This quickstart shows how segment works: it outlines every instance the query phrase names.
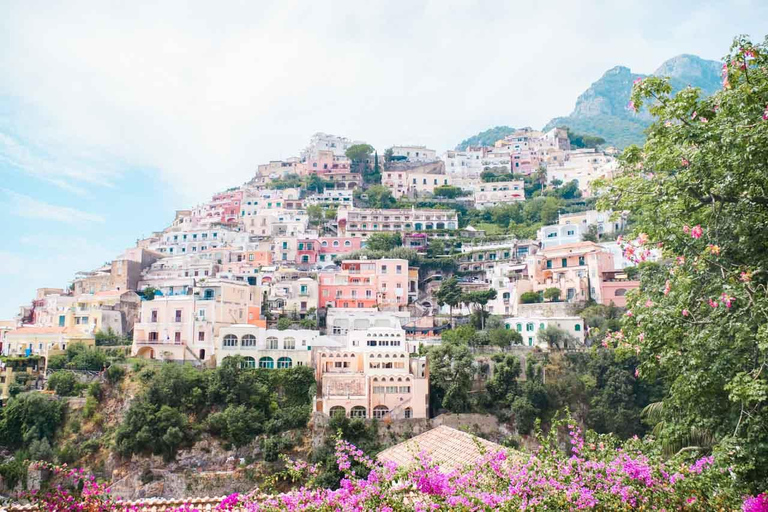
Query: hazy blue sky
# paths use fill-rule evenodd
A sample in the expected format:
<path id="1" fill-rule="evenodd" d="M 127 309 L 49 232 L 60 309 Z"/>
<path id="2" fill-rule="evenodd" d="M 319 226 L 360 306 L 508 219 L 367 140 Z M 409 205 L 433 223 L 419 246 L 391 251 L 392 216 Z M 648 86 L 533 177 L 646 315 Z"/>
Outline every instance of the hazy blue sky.
<path id="1" fill-rule="evenodd" d="M 114 257 L 140 237 L 167 226 L 175 210 L 206 200 L 214 191 L 244 182 L 260 162 L 296 155 L 314 132 L 323 131 L 365 140 L 381 148 L 397 143 L 422 143 L 441 151 L 479 131 L 498 124 L 540 127 L 553 117 L 569 113 L 577 96 L 610 67 L 620 64 L 648 74 L 666 59 L 684 52 L 718 60 L 726 51 L 734 34 L 745 33 L 761 40 L 768 29 L 768 2 L 570 1 L 331 1 L 161 2 L 141 2 L 0 0 L 0 209 L 3 245 L 0 249 L 0 319 L 11 317 L 19 304 L 29 302 L 38 286 L 66 286 L 75 271 L 90 269 Z"/>

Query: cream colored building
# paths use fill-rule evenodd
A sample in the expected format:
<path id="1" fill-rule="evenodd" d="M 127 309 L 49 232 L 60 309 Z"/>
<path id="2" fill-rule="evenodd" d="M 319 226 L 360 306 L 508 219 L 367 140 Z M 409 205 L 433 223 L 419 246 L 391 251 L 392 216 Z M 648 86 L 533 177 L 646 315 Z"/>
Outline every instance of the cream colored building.
<path id="1" fill-rule="evenodd" d="M 311 330 L 289 330 L 266 329 L 252 325 L 237 324 L 229 326 L 222 327 L 216 339 L 215 350 L 215 358 L 218 366 L 228 356 L 238 355 L 245 357 L 245 367 L 273 369 L 290 368 L 296 366 L 312 366 L 312 349 L 320 344 L 330 342 L 329 338 L 320 335 L 319 331 Z"/>
<path id="2" fill-rule="evenodd" d="M 38 356 L 43 357 L 46 361 L 50 356 L 63 353 L 71 343 L 82 343 L 89 346 L 95 346 L 95 336 L 71 327 L 18 327 L 20 328 L 6 332 L 3 347 L 3 355 L 15 357 Z"/>
<path id="3" fill-rule="evenodd" d="M 135 325 L 132 351 L 133 355 L 145 358 L 178 361 L 207 362 L 213 358 L 215 347 L 215 339 L 222 327 L 247 322 L 249 305 L 260 305 L 261 297 L 255 295 L 247 283 L 220 279 L 212 279 L 197 283 L 191 295 L 159 296 L 150 301 L 142 301 L 140 319 Z"/>

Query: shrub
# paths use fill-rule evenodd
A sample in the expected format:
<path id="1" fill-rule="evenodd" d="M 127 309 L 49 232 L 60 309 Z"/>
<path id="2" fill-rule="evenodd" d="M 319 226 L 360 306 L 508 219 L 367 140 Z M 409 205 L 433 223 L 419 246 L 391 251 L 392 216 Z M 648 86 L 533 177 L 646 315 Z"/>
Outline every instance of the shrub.
<path id="1" fill-rule="evenodd" d="M 531 292 L 525 292 L 520 295 L 520 302 L 524 304 L 538 303 L 542 301 L 542 297 L 540 293 L 529 291 Z"/>
<path id="2" fill-rule="evenodd" d="M 121 381 L 125 374 L 125 370 L 120 366 L 115 365 L 111 365 L 106 371 L 106 376 L 107 380 L 111 385 L 115 385 L 117 383 Z"/>
<path id="3" fill-rule="evenodd" d="M 72 396 L 76 394 L 77 386 L 78 382 L 76 377 L 73 373 L 65 371 L 58 371 L 50 375 L 47 384 L 49 390 L 54 390 L 58 396 Z"/>

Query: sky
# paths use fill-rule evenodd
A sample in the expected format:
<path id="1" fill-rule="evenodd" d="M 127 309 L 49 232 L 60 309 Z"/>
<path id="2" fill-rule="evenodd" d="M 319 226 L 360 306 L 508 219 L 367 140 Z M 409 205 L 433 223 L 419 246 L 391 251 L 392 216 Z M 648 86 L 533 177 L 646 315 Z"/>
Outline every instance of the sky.
<path id="1" fill-rule="evenodd" d="M 578 95 L 612 66 L 624 65 L 639 73 L 650 73 L 666 59 L 685 52 L 716 60 L 726 53 L 734 35 L 745 33 L 761 41 L 768 31 L 768 1 L 752 1 L 516 1 L 389 0 L 160 2 L 0 0 L 0 282 L 0 319 L 10 318 L 33 298 L 36 287 L 66 287 L 76 271 L 93 269 L 134 245 L 137 239 L 170 225 L 174 211 L 206 201 L 215 191 L 241 184 L 252 176 L 258 164 L 297 155 L 316 131 L 367 141 L 382 150 L 394 144 L 424 144 L 441 152 L 473 134 L 496 125 L 541 127 L 551 118 L 570 113 Z"/>

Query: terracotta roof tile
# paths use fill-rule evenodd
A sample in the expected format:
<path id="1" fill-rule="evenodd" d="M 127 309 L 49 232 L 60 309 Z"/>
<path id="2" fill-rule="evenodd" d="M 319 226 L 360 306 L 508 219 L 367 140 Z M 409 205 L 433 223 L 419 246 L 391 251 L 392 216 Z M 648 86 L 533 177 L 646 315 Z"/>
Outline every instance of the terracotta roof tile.
<path id="1" fill-rule="evenodd" d="M 377 458 L 381 461 L 390 461 L 395 463 L 399 466 L 406 466 L 412 464 L 419 453 L 424 452 L 437 464 L 444 470 L 450 470 L 474 463 L 483 456 L 478 444 L 486 451 L 493 452 L 506 449 L 500 445 L 447 426 L 443 425 L 437 427 L 380 452 Z"/>

